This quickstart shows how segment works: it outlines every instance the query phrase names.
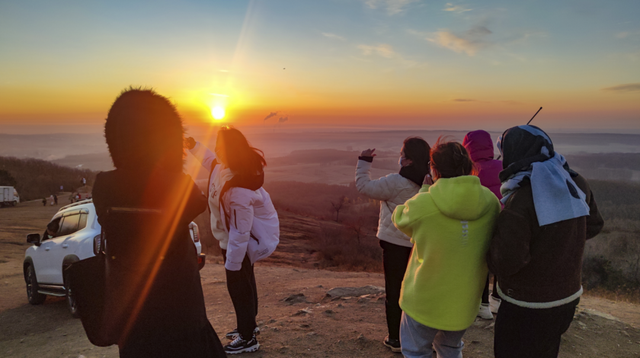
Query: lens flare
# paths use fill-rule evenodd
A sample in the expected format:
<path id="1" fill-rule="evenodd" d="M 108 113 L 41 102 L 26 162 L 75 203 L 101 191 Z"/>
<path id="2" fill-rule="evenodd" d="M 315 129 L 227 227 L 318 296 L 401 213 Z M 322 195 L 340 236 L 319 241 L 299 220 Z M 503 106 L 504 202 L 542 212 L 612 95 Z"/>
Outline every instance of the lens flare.
<path id="1" fill-rule="evenodd" d="M 216 106 L 211 109 L 211 113 L 213 117 L 215 120 L 219 120 L 223 119 L 225 115 L 225 109 L 219 106 Z"/>

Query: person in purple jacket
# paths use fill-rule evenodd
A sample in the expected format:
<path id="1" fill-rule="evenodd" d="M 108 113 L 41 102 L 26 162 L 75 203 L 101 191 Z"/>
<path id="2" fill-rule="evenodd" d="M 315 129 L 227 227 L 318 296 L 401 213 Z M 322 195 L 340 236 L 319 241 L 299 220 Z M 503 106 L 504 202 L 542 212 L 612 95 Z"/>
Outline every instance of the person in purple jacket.
<path id="1" fill-rule="evenodd" d="M 473 162 L 476 167 L 481 184 L 489 189 L 500 199 L 502 198 L 500 191 L 501 182 L 499 178 L 499 174 L 502 169 L 502 161 L 494 159 L 494 146 L 490 134 L 483 130 L 478 130 L 467 133 L 463 140 L 463 145 L 468 151 Z M 497 313 L 501 301 L 495 289 L 497 283 L 494 275 L 494 289 L 491 295 L 491 306 L 489 298 L 489 276 L 487 279 L 482 297 L 482 301 L 479 309 L 478 316 L 484 319 L 493 319 L 492 312 Z"/>

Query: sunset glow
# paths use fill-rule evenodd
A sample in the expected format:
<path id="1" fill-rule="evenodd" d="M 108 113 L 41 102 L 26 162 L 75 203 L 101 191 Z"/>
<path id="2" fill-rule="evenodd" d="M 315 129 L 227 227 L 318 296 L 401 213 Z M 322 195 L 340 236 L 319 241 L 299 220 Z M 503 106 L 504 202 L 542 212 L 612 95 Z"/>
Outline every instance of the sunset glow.
<path id="1" fill-rule="evenodd" d="M 100 125 L 117 94 L 128 85 L 150 87 L 173 100 L 187 125 L 231 120 L 235 125 L 424 127 L 476 129 L 480 127 L 497 130 L 529 118 L 541 105 L 545 108 L 535 120 L 541 126 L 566 129 L 590 128 L 640 132 L 640 26 L 635 16 L 640 10 L 640 2 L 627 0 L 613 2 L 590 0 L 566 3 L 553 1 L 515 2 L 492 0 L 479 4 L 412 1 L 355 0 L 336 2 L 259 1 L 224 1 L 177 3 L 152 3 L 143 7 L 131 7 L 126 1 L 77 3 L 71 11 L 52 2 L 7 2 L 0 6 L 0 33 L 13 35 L 0 38 L 0 127 L 32 125 L 33 131 L 47 124 Z M 276 111 L 293 114 L 282 123 L 279 116 L 265 118 Z"/>
<path id="2" fill-rule="evenodd" d="M 214 119 L 216 120 L 220 120 L 224 118 L 225 116 L 225 109 L 219 106 L 217 106 L 212 108 L 211 113 Z"/>

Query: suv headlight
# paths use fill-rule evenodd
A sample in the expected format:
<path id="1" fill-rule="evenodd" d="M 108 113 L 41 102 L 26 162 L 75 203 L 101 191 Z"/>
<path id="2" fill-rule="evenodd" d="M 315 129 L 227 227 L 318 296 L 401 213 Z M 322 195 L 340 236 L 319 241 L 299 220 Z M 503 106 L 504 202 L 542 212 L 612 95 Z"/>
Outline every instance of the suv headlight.
<path id="1" fill-rule="evenodd" d="M 194 243 L 196 243 L 200 241 L 199 236 L 199 230 L 198 225 L 192 222 L 189 226 L 192 231 L 193 235 L 193 239 Z"/>

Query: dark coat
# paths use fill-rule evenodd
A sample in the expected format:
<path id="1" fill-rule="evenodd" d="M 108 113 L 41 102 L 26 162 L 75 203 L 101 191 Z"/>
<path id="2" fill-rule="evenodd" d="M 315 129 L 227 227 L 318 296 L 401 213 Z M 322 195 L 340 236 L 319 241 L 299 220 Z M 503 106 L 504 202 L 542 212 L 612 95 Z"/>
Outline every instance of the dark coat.
<path id="1" fill-rule="evenodd" d="M 487 259 L 490 271 L 497 276 L 501 291 L 507 296 L 519 301 L 534 303 L 555 302 L 569 297 L 581 290 L 581 270 L 585 241 L 597 235 L 603 227 L 603 221 L 590 188 L 585 179 L 579 175 L 573 178 L 575 182 L 587 196 L 586 201 L 590 209 L 590 215 L 567 220 L 539 227 L 533 201 L 531 186 L 526 182 L 522 182 L 521 186 L 507 201 L 499 216 Z"/>
<path id="2" fill-rule="evenodd" d="M 160 170 L 142 170 L 133 171 L 119 169 L 97 174 L 93 190 L 93 200 L 100 223 L 106 235 L 107 278 L 106 286 L 108 325 L 119 328 L 123 334 L 118 343 L 121 357 L 221 357 L 225 355 L 220 342 L 207 318 L 197 262 L 196 250 L 189 234 L 188 223 L 206 208 L 206 199 L 188 175 Z M 111 208 L 128 208 L 145 209 L 153 214 L 118 214 Z"/>

